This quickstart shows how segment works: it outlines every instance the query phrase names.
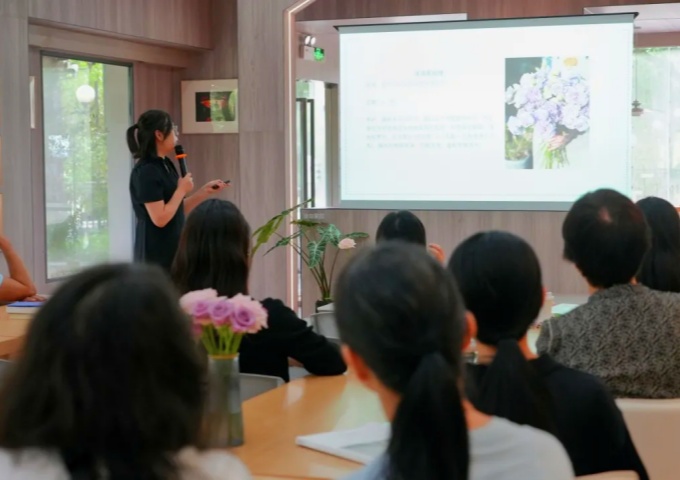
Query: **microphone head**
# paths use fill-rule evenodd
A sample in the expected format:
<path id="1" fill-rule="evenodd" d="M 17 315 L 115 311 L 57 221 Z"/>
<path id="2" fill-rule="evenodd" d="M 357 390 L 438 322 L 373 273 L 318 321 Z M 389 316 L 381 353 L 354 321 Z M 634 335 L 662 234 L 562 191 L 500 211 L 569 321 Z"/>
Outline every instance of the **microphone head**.
<path id="1" fill-rule="evenodd" d="M 175 152 L 176 156 L 184 156 L 186 155 L 182 145 L 176 145 L 175 148 Z"/>

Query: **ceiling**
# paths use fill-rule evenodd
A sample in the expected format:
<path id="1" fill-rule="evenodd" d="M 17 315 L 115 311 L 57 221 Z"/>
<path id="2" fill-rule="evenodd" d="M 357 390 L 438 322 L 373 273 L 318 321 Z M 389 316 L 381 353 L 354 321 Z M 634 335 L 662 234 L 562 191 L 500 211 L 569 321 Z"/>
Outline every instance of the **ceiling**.
<path id="1" fill-rule="evenodd" d="M 636 33 L 680 32 L 680 3 L 668 3 L 664 4 L 650 4 L 621 6 L 601 7 L 589 7 L 583 10 L 587 13 L 593 14 L 612 13 L 625 13 L 636 12 L 639 14 L 635 21 Z"/>

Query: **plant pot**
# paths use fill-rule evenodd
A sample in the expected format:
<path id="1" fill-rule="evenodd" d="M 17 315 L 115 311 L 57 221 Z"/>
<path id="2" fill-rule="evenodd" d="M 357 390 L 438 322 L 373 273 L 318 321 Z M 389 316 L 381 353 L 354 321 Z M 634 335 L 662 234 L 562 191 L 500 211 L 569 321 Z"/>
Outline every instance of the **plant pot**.
<path id="1" fill-rule="evenodd" d="M 324 306 L 332 303 L 334 302 L 330 299 L 325 299 L 327 300 L 317 300 L 315 303 L 315 313 L 319 313 L 319 309 Z"/>
<path id="2" fill-rule="evenodd" d="M 505 169 L 531 169 L 531 154 L 525 157 L 520 159 L 505 159 Z"/>
<path id="3" fill-rule="evenodd" d="M 239 363 L 238 356 L 227 356 L 219 357 L 211 356 L 208 360 L 208 388 L 203 423 L 203 434 L 208 447 L 213 448 L 223 448 L 241 446 L 244 442 L 244 435 L 241 396 L 240 392 Z"/>

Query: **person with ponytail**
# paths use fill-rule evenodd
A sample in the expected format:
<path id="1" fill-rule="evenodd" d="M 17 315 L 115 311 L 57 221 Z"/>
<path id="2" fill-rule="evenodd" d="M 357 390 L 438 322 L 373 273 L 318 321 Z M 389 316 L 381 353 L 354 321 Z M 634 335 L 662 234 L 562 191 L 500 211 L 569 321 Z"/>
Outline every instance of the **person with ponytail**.
<path id="1" fill-rule="evenodd" d="M 129 149 L 136 161 L 130 177 L 130 192 L 133 208 L 137 219 L 135 236 L 134 253 L 135 261 L 157 264 L 169 272 L 177 248 L 186 213 L 210 196 L 219 192 L 227 186 L 222 180 L 213 180 L 202 187 L 200 191 L 185 199 L 194 187 L 191 172 L 180 178 L 173 163 L 167 156 L 173 152 L 178 138 L 177 129 L 168 113 L 160 110 L 149 110 L 140 116 L 138 122 L 127 130 L 127 142 Z"/>
<path id="2" fill-rule="evenodd" d="M 470 341 L 471 318 L 467 314 L 452 276 L 421 247 L 401 242 L 385 242 L 376 247 L 360 251 L 340 275 L 336 290 L 335 312 L 345 360 L 360 382 L 377 393 L 386 416 L 391 421 L 391 436 L 386 453 L 350 478 L 356 480 L 562 480 L 573 479 L 572 469 L 564 449 L 553 436 L 531 427 L 515 425 L 506 420 L 484 414 L 475 409 L 463 394 L 462 348 Z"/>
<path id="3" fill-rule="evenodd" d="M 467 392 L 475 407 L 487 414 L 505 418 L 515 423 L 532 426 L 554 434 L 561 440 L 570 457 L 577 476 L 617 470 L 636 470 L 641 480 L 647 480 L 647 474 L 633 443 L 623 418 L 612 397 L 602 382 L 592 375 L 565 367 L 546 355 L 537 357 L 528 345 L 527 331 L 538 315 L 544 300 L 544 292 L 539 261 L 531 246 L 522 239 L 508 232 L 491 231 L 476 234 L 466 240 L 455 250 L 449 263 L 449 269 L 458 283 L 464 302 L 476 321 L 477 363 L 467 367 Z"/>
<path id="4" fill-rule="evenodd" d="M 642 210 L 651 232 L 652 246 L 645 256 L 641 267 L 636 277 L 638 282 L 654 290 L 670 292 L 680 292 L 680 217 L 675 207 L 666 200 L 656 197 L 647 197 L 637 202 L 637 206 Z"/>

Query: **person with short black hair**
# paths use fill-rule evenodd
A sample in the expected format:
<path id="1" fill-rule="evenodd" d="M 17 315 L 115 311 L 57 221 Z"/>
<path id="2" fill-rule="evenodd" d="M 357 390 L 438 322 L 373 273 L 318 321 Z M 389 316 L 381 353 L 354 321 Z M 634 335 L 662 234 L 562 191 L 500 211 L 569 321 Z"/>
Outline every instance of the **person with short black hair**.
<path id="1" fill-rule="evenodd" d="M 557 361 L 573 368 L 594 374 L 602 380 L 616 397 L 649 398 L 680 398 L 680 294 L 654 291 L 636 282 L 635 277 L 650 246 L 649 230 L 642 211 L 630 199 L 613 190 L 602 189 L 588 193 L 575 202 L 563 223 L 564 257 L 573 263 L 586 280 L 592 294 L 587 303 L 558 318 L 553 318 L 543 323 L 537 344 L 539 353 L 548 353 Z"/>
<path id="2" fill-rule="evenodd" d="M 643 261 L 642 266 L 636 277 L 638 282 L 654 290 L 673 292 L 680 292 L 680 217 L 677 210 L 670 202 L 658 197 L 647 197 L 637 202 L 638 206 L 642 211 L 651 230 L 652 244 L 651 248 L 646 255 Z"/>
<path id="3" fill-rule="evenodd" d="M 538 356 L 529 348 L 527 332 L 539 313 L 545 297 L 539 260 L 531 246 L 518 236 L 506 232 L 490 231 L 476 234 L 466 240 L 455 250 L 448 267 L 458 282 L 467 308 L 474 316 L 477 327 L 477 363 L 467 365 L 468 396 L 481 412 L 502 417 L 519 424 L 526 424 L 554 433 L 567 449 L 577 476 L 613 471 L 635 470 L 641 480 L 647 480 L 648 476 L 633 443 L 622 415 L 604 384 L 592 375 L 563 366 L 546 354 Z"/>
<path id="4" fill-rule="evenodd" d="M 501 418 L 488 416 L 476 410 L 464 396 L 462 351 L 474 333 L 453 277 L 421 248 L 401 242 L 386 242 L 374 248 L 361 249 L 343 271 L 337 284 L 335 310 L 344 355 L 354 374 L 364 385 L 377 393 L 386 416 L 391 421 L 391 437 L 385 454 L 349 478 L 356 480 L 565 480 L 573 478 L 572 466 L 561 444 L 550 434 L 528 426 L 519 426 Z"/>
<path id="5" fill-rule="evenodd" d="M 211 480 L 245 480 L 251 478 L 242 463 L 227 452 L 199 450 L 204 397 L 201 364 L 186 316 L 180 309 L 178 295 L 167 278 L 158 267 L 130 264 L 100 266 L 84 271 L 64 283 L 39 311 L 31 323 L 21 357 L 10 367 L 0 392 L 0 478 L 4 479 Z"/>
<path id="6" fill-rule="evenodd" d="M 431 254 L 441 263 L 445 263 L 445 255 L 443 249 L 437 244 L 432 243 L 427 244 L 426 230 L 420 219 L 410 211 L 402 210 L 403 211 L 392 212 L 386 215 L 381 222 L 376 233 L 376 242 L 379 243 L 387 241 L 402 241 L 426 247 Z"/>

